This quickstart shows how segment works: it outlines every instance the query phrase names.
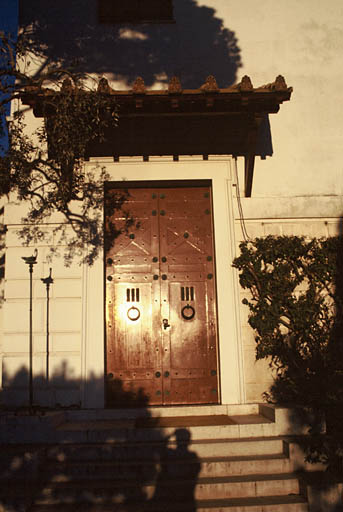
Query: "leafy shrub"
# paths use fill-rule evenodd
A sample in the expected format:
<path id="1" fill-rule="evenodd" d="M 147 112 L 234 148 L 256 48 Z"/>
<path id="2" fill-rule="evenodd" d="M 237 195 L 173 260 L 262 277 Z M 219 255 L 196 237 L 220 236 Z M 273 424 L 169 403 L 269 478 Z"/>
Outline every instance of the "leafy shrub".
<path id="1" fill-rule="evenodd" d="M 315 418 L 325 414 L 328 425 L 328 434 L 333 437 L 338 447 L 341 436 L 341 419 L 338 413 L 343 403 L 343 240 L 339 237 L 306 240 L 304 237 L 286 236 L 277 237 L 270 236 L 240 243 L 241 255 L 234 260 L 233 266 L 241 272 L 239 277 L 242 288 L 250 291 L 250 297 L 242 300 L 250 308 L 249 323 L 255 331 L 256 351 L 256 359 L 268 358 L 275 375 L 274 383 L 269 391 L 265 393 L 266 400 L 281 404 L 293 404 L 309 408 L 316 412 Z M 309 460 L 329 460 L 332 456 L 332 446 L 325 452 L 324 442 L 318 443 L 313 440 L 309 452 Z M 310 429 L 314 436 L 317 431 L 316 424 L 311 424 Z"/>

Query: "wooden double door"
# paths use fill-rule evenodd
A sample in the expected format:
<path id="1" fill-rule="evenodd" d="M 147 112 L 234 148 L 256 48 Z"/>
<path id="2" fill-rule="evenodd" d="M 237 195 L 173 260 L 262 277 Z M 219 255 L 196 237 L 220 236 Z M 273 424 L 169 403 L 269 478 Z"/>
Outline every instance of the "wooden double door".
<path id="1" fill-rule="evenodd" d="M 119 210 L 109 213 L 107 218 L 117 234 L 113 245 L 106 253 L 106 374 L 107 407 L 124 406 L 219 403 L 215 274 L 211 188 L 209 183 L 203 182 L 176 183 L 164 188 L 153 182 L 132 184 L 126 184 L 125 197 Z M 124 190 L 114 183 L 106 191 L 106 201 L 108 205 L 117 203 Z"/>

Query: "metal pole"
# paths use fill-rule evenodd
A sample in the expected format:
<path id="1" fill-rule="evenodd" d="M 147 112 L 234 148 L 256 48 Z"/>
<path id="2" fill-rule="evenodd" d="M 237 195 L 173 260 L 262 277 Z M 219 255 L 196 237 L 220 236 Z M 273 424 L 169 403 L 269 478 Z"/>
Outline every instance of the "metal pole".
<path id="1" fill-rule="evenodd" d="M 33 405 L 33 328 L 32 315 L 33 307 L 32 309 L 33 296 L 32 285 L 33 271 L 33 267 L 37 262 L 37 258 L 38 252 L 36 248 L 33 256 L 27 257 L 21 257 L 29 267 L 30 285 L 30 294 L 29 305 L 30 303 L 29 312 L 29 405 L 31 409 Z"/>
<path id="2" fill-rule="evenodd" d="M 45 285 L 46 283 L 47 297 L 47 305 L 46 324 L 46 380 L 48 385 L 49 383 L 49 290 L 50 286 L 53 282 L 52 275 L 51 277 L 52 272 L 52 268 L 50 268 L 50 272 L 48 277 L 40 279 Z"/>

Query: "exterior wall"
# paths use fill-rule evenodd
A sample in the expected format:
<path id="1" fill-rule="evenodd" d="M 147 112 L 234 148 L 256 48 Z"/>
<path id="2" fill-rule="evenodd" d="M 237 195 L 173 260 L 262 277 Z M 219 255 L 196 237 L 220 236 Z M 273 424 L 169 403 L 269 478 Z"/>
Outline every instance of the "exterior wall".
<path id="1" fill-rule="evenodd" d="M 177 69 L 184 56 L 193 55 L 191 71 L 198 81 L 193 87 L 199 87 L 204 77 L 212 72 L 217 77 L 220 88 L 231 84 L 219 79 L 219 71 L 225 68 L 227 61 L 213 52 L 203 52 L 200 59 L 194 47 L 203 39 L 206 16 L 188 19 L 189 13 L 201 12 L 200 6 L 214 9 L 216 17 L 237 41 L 242 67 L 234 68 L 235 82 L 247 73 L 255 86 L 270 82 L 281 73 L 294 91 L 291 101 L 282 105 L 279 114 L 270 116 L 273 156 L 256 160 L 252 198 L 241 199 L 246 228 L 250 238 L 271 234 L 325 236 L 342 233 L 343 201 L 343 178 L 341 158 L 343 127 L 337 112 L 342 111 L 343 101 L 340 85 L 343 80 L 341 61 L 343 42 L 343 5 L 341 0 L 291 0 L 285 2 L 245 0 L 244 5 L 234 0 L 175 0 L 180 15 L 175 26 L 184 45 L 163 54 L 173 57 Z M 64 267 L 61 259 L 47 260 L 48 247 L 41 244 L 34 272 L 34 374 L 38 401 L 49 405 L 64 404 L 103 407 L 104 339 L 103 310 L 103 265 L 100 259 L 90 268 L 79 267 L 76 262 L 71 268 Z M 177 164 L 166 159 L 144 162 L 132 159 L 119 164 L 107 163 L 108 170 L 115 179 L 167 179 L 208 177 L 216 182 L 215 218 L 216 228 L 218 290 L 222 402 L 229 403 L 260 401 L 272 378 L 266 362 L 255 362 L 255 345 L 253 333 L 247 323 L 247 308 L 241 305 L 242 293 L 230 263 L 238 251 L 238 244 L 242 239 L 241 220 L 238 213 L 234 167 L 223 159 L 206 162 L 185 158 Z M 5 304 L 0 312 L 3 322 L 0 352 L 2 378 L 0 386 L 1 400 L 11 404 L 23 404 L 27 399 L 28 359 L 28 268 L 20 257 L 32 254 L 34 248 L 23 248 L 14 233 L 22 218 L 21 206 L 8 204 L 5 213 L 5 223 L 8 227 L 6 242 Z M 139 41 L 149 41 L 149 34 L 138 28 L 130 37 L 122 35 L 115 42 L 121 49 L 126 61 L 118 72 L 118 60 L 112 48 L 100 73 L 107 74 L 111 85 L 119 89 L 130 88 L 137 69 L 148 85 L 154 88 L 166 87 L 170 65 L 159 61 L 160 73 L 150 67 L 150 53 L 141 49 Z M 44 379 L 46 334 L 45 287 L 40 279 L 48 275 L 50 266 L 53 270 L 54 283 L 51 288 L 51 388 L 47 389 Z M 188 28 L 196 25 L 200 38 L 182 39 Z M 133 49 L 127 58 L 122 44 L 126 37 Z M 243 160 L 239 159 L 237 164 L 239 181 L 243 183 Z M 31 128 L 40 122 L 31 115 Z M 135 43 L 140 51 L 134 62 Z M 182 9 L 193 4 L 195 10 Z M 144 65 L 150 70 L 145 76 Z"/>
<path id="2" fill-rule="evenodd" d="M 343 128 L 338 112 L 343 110 L 343 97 L 340 86 L 343 82 L 343 69 L 341 62 L 343 43 L 343 5 L 341 0 L 290 0 L 286 2 L 246 0 L 242 3 L 235 0 L 174 0 L 176 25 L 151 27 L 137 25 L 134 30 L 113 30 L 114 34 L 111 39 L 110 28 L 96 24 L 96 0 L 89 0 L 81 13 L 77 3 L 70 5 L 70 13 L 60 12 L 56 3 L 50 13 L 52 18 L 46 40 L 61 62 L 70 49 L 81 43 L 86 45 L 76 57 L 82 57 L 85 72 L 98 75 L 105 74 L 115 89 L 128 89 L 139 74 L 144 79 L 148 88 L 166 88 L 173 73 L 179 74 L 184 88 L 199 88 L 209 74 L 215 75 L 221 88 L 240 81 L 247 73 L 256 87 L 271 82 L 281 73 L 294 89 L 291 100 L 283 104 L 279 114 L 270 116 L 273 155 L 263 160 L 257 159 L 253 188 L 253 197 L 331 195 L 343 195 L 343 177 L 341 159 Z M 64 47 L 60 37 L 60 26 L 55 20 L 64 15 L 68 33 L 75 36 L 75 46 Z M 41 6 L 47 17 L 50 8 Z M 104 43 L 100 37 L 93 41 L 99 33 L 106 39 Z M 82 39 L 77 28 L 79 24 L 82 28 Z M 224 38 L 232 45 L 225 48 Z"/>
<path id="3" fill-rule="evenodd" d="M 247 73 L 255 86 L 273 81 L 280 73 L 294 90 L 290 101 L 283 104 L 278 114 L 269 116 L 273 149 L 273 155 L 265 160 L 257 159 L 252 193 L 253 197 L 343 195 L 343 179 L 341 154 L 343 127 L 337 112 L 342 111 L 343 97 L 340 91 L 340 85 L 343 81 L 343 69 L 341 62 L 343 43 L 343 5 L 341 0 L 300 0 L 291 0 L 282 3 L 272 0 L 261 2 L 254 0 L 246 0 L 242 3 L 235 0 L 199 0 L 199 5 L 214 8 L 216 17 L 223 20 L 224 26 L 235 32 L 240 53 L 242 66 L 237 70 L 237 82 Z"/>
<path id="4" fill-rule="evenodd" d="M 79 406 L 81 402 L 82 376 L 82 326 L 83 318 L 82 295 L 82 279 L 83 269 L 77 263 L 69 268 L 64 266 L 62 258 L 55 258 L 49 262 L 49 245 L 36 245 L 38 252 L 37 262 L 33 270 L 33 362 L 34 402 L 43 405 L 72 405 Z M 16 234 L 23 209 L 15 204 L 8 204 L 5 209 L 5 221 L 8 229 L 6 237 L 5 302 L 2 307 L 3 319 L 3 329 L 1 358 L 2 378 L 2 401 L 10 405 L 23 406 L 28 400 L 29 356 L 29 269 L 21 257 L 33 255 L 33 247 L 23 247 Z M 49 386 L 46 381 L 46 321 L 47 317 L 46 302 L 47 290 L 41 279 L 48 276 L 52 266 L 54 283 L 50 287 L 50 338 L 49 349 L 50 373 Z"/>
<path id="5" fill-rule="evenodd" d="M 34 298 L 33 309 L 34 374 L 35 401 L 47 405 L 77 405 L 81 404 L 86 407 L 104 407 L 104 291 L 103 262 L 101 257 L 90 267 L 81 268 L 76 264 L 69 268 L 64 267 L 61 259 L 54 258 L 51 262 L 47 261 L 49 246 L 38 247 L 39 255 L 34 271 L 33 294 Z M 213 188 L 214 232 L 216 249 L 217 297 L 221 386 L 221 399 L 223 403 L 241 403 L 243 399 L 243 382 L 237 320 L 236 315 L 236 285 L 233 270 L 227 262 L 233 259 L 234 244 L 231 190 L 232 186 L 232 161 L 230 157 L 210 157 L 208 161 L 203 161 L 201 157 L 185 157 L 176 162 L 169 158 L 151 158 L 149 163 L 140 158 L 122 159 L 119 164 L 104 158 L 100 163 L 105 165 L 112 181 L 131 180 L 211 179 Z M 6 240 L 8 260 L 6 267 L 5 302 L 4 309 L 5 321 L 2 359 L 3 377 L 3 401 L 21 405 L 27 402 L 28 357 L 29 281 L 28 269 L 20 257 L 32 254 L 33 248 L 21 248 L 15 233 L 21 217 L 22 207 L 10 203 L 6 208 L 6 222 L 8 229 Z M 51 370 L 50 389 L 47 388 L 44 376 L 45 362 L 46 290 L 40 279 L 49 274 L 49 266 L 53 269 L 54 283 L 51 287 L 50 337 L 51 341 Z M 97 162 L 89 162 L 90 167 Z"/>
<path id="6" fill-rule="evenodd" d="M 301 197 L 267 198 L 242 198 L 241 202 L 245 227 L 249 238 L 262 237 L 269 235 L 289 235 L 304 236 L 309 238 L 342 235 L 343 197 L 337 196 L 329 196 L 327 197 Z M 253 402 L 261 402 L 262 394 L 267 390 L 274 379 L 267 360 L 255 361 L 255 344 L 253 331 L 247 322 L 248 318 L 248 307 L 242 304 L 242 300 L 246 292 L 240 288 L 239 294 L 240 310 L 240 330 L 241 334 L 244 372 L 245 401 L 248 403 Z M 244 239 L 242 233 L 241 218 L 238 211 L 237 196 L 234 200 L 235 208 L 235 232 L 236 254 L 239 254 L 239 243 Z"/>
<path id="7" fill-rule="evenodd" d="M 49 260 L 49 245 L 40 245 L 33 276 L 33 350 L 34 402 L 52 406 L 59 404 L 67 406 L 104 407 L 104 295 L 103 260 L 101 256 L 91 267 L 81 266 L 76 262 L 69 268 L 64 266 L 62 257 Z M 113 181 L 127 180 L 212 179 L 213 188 L 216 258 L 221 398 L 222 403 L 241 403 L 260 402 L 262 393 L 267 390 L 273 379 L 267 361 L 255 362 L 255 345 L 253 332 L 247 322 L 248 310 L 240 303 L 244 295 L 238 284 L 238 275 L 229 264 L 239 252 L 239 242 L 243 239 L 236 176 L 236 162 L 229 157 L 213 157 L 206 162 L 198 157 L 185 157 L 174 163 L 171 158 L 151 158 L 149 162 L 143 162 L 141 158 L 126 158 L 115 164 L 112 159 L 103 159 L 100 163 L 105 165 Z M 5 208 L 5 221 L 7 225 L 6 244 L 5 302 L 2 311 L 4 317 L 3 340 L 1 352 L 2 384 L 1 400 L 12 405 L 23 405 L 28 401 L 29 293 L 29 278 L 28 267 L 21 258 L 33 254 L 33 247 L 22 247 L 16 233 L 24 208 L 10 202 Z M 342 232 L 343 197 L 332 196 L 317 198 L 300 197 L 292 198 L 240 198 L 246 230 L 251 238 L 273 234 L 278 235 L 331 236 Z M 53 282 L 50 291 L 50 380 L 48 387 L 45 379 L 46 357 L 46 287 L 40 280 L 48 274 L 51 267 Z M 93 166 L 92 160 L 86 165 Z"/>

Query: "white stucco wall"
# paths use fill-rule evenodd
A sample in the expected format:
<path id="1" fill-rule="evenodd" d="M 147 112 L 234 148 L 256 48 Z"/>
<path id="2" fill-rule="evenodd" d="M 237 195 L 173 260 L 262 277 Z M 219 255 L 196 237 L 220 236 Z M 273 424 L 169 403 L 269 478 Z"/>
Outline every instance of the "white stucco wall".
<path id="1" fill-rule="evenodd" d="M 239 214 L 237 197 L 233 198 L 234 207 L 236 255 L 239 255 L 239 243 L 244 240 L 242 229 L 242 220 L 249 238 L 262 237 L 269 235 L 281 236 L 296 235 L 310 238 L 342 235 L 343 231 L 342 213 L 343 209 L 343 196 L 323 196 L 319 197 L 299 196 L 297 197 L 269 198 L 240 198 L 244 218 Z M 260 402 L 264 393 L 273 381 L 273 377 L 267 360 L 255 361 L 255 352 L 256 346 L 254 338 L 254 332 L 248 324 L 249 308 L 241 303 L 247 293 L 239 287 L 239 316 L 244 382 L 244 396 L 246 402 Z"/>
<path id="2" fill-rule="evenodd" d="M 256 159 L 253 196 L 258 197 L 312 195 L 343 195 L 343 171 L 341 159 L 341 151 L 343 136 L 343 127 L 338 113 L 343 110 L 343 96 L 340 91 L 343 80 L 343 68 L 341 64 L 341 57 L 343 50 L 343 5 L 341 0 L 291 0 L 281 3 L 274 0 L 238 2 L 234 0 L 194 0 L 194 4 L 213 9 L 218 20 L 222 22 L 222 27 L 232 31 L 237 41 L 242 66 L 237 69 L 237 83 L 246 74 L 250 76 L 255 87 L 274 81 L 277 75 L 282 74 L 294 91 L 290 101 L 283 104 L 278 114 L 270 116 L 273 156 L 264 160 Z M 120 89 L 130 88 L 127 84 L 118 80 L 114 63 L 109 65 L 114 68 L 104 72 L 113 87 Z M 151 55 L 140 48 L 140 65 L 146 63 L 147 69 L 152 70 Z M 138 25 L 128 40 L 133 46 L 127 50 L 131 53 L 135 41 L 148 36 L 141 33 Z M 176 26 L 171 26 L 171 30 L 179 30 L 178 22 L 185 30 L 192 20 L 176 18 Z M 179 9 L 184 0 L 175 0 L 176 11 L 186 17 L 188 10 Z M 200 53 L 199 59 L 205 69 L 210 70 L 211 66 L 206 60 L 206 54 Z M 166 76 L 160 83 L 157 78 L 152 88 L 166 87 Z M 188 47 L 179 53 L 179 59 L 183 59 L 183 53 L 188 51 Z M 138 68 L 144 79 L 144 65 Z M 196 60 L 196 50 L 191 46 L 192 54 Z M 30 64 L 33 71 L 38 63 Z M 189 11 L 195 14 L 198 8 Z M 138 65 L 132 61 L 132 66 Z M 186 36 L 182 41 L 187 42 Z"/>
<path id="3" fill-rule="evenodd" d="M 33 267 L 33 310 L 32 314 L 33 330 L 33 363 L 34 403 L 44 405 L 80 405 L 83 378 L 82 371 L 83 310 L 82 303 L 83 268 L 76 262 L 68 268 L 64 266 L 63 258 L 50 258 L 50 246 L 55 244 L 53 238 L 30 247 L 23 247 L 16 233 L 25 210 L 24 205 L 9 201 L 5 208 L 4 222 L 7 226 L 6 239 L 6 257 L 4 290 L 5 300 L 1 310 L 3 317 L 1 361 L 2 377 L 1 387 L 2 393 L 0 400 L 11 406 L 20 406 L 28 403 L 29 351 L 29 269 L 21 257 L 33 255 L 34 247 L 38 249 L 37 263 Z M 47 316 L 47 286 L 40 280 L 48 276 L 51 267 L 54 283 L 50 286 L 49 329 L 49 384 L 46 380 Z M 50 233 L 50 225 L 44 226 Z"/>
<path id="4" fill-rule="evenodd" d="M 278 114 L 270 116 L 271 131 L 274 154 L 263 161 L 257 158 L 253 188 L 253 197 L 313 195 L 343 195 L 343 169 L 341 155 L 343 136 L 343 126 L 339 114 L 343 109 L 343 96 L 340 89 L 343 79 L 343 67 L 341 63 L 343 48 L 343 3 L 339 0 L 290 0 L 286 2 L 247 0 L 240 2 L 233 0 L 199 0 L 199 4 L 214 8 L 217 17 L 223 19 L 224 26 L 235 32 L 241 52 L 242 67 L 238 69 L 238 81 L 246 74 L 250 76 L 255 87 L 270 82 L 280 73 L 284 76 L 288 85 L 294 88 L 291 100 L 282 105 Z"/>

